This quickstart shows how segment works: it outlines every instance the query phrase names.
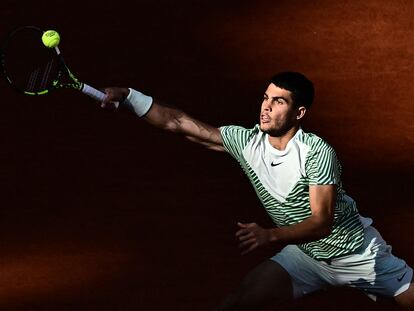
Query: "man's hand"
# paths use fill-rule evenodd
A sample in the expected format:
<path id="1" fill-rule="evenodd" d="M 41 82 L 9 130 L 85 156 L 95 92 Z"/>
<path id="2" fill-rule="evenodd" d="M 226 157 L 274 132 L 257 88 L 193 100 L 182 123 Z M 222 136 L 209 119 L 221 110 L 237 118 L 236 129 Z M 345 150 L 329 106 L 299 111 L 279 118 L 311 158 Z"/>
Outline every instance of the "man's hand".
<path id="1" fill-rule="evenodd" d="M 250 252 L 259 247 L 267 245 L 272 241 L 272 229 L 265 229 L 261 227 L 255 223 L 249 223 L 245 224 L 241 223 L 236 224 L 241 228 L 236 232 L 236 238 L 240 241 L 239 246 L 242 250 L 242 256 Z"/>
<path id="2" fill-rule="evenodd" d="M 105 100 L 101 103 L 101 107 L 103 108 L 110 109 L 116 109 L 114 102 L 122 103 L 127 97 L 129 93 L 129 89 L 127 88 L 114 87 L 110 87 L 103 90 L 106 94 L 106 96 Z"/>

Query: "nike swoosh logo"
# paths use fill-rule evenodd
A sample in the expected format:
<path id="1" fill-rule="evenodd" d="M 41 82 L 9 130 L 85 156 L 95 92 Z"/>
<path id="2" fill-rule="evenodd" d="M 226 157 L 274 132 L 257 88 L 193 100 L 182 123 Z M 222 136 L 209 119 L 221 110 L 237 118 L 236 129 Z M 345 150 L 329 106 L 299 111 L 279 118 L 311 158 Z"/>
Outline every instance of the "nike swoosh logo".
<path id="1" fill-rule="evenodd" d="M 405 272 L 401 277 L 396 280 L 399 282 L 401 282 L 404 277 L 405 276 L 407 272 Z"/>
<path id="2" fill-rule="evenodd" d="M 283 163 L 284 162 L 274 163 L 272 161 L 271 165 L 272 167 L 277 166 Z"/>

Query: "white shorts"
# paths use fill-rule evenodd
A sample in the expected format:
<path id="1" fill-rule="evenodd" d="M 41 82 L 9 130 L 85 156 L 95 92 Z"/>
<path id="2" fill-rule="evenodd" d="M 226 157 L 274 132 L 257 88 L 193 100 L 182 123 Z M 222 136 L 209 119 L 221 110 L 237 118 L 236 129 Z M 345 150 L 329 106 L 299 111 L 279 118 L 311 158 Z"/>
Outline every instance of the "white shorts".
<path id="1" fill-rule="evenodd" d="M 333 259 L 329 262 L 315 260 L 303 252 L 296 245 L 289 245 L 270 259 L 280 264 L 290 275 L 292 280 L 294 298 L 298 298 L 315 291 L 326 288 L 330 286 L 348 286 L 357 288 L 361 290 L 375 301 L 377 296 L 394 297 L 408 289 L 412 279 L 413 273 L 413 269 L 406 264 L 405 261 L 394 256 L 391 252 L 391 246 L 387 245 L 377 230 L 371 226 L 365 227 L 365 236 L 364 243 L 352 254 Z"/>

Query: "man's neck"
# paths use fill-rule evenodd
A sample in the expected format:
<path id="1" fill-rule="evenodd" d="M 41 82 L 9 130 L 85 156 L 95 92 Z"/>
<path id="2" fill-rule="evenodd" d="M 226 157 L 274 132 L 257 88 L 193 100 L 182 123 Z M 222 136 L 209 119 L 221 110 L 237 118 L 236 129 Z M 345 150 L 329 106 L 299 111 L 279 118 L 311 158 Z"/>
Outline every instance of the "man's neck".
<path id="1" fill-rule="evenodd" d="M 294 126 L 296 127 L 293 127 L 284 134 L 283 135 L 278 137 L 269 135 L 268 136 L 269 143 L 275 148 L 280 151 L 281 151 L 285 150 L 288 143 L 294 136 L 297 132 L 299 130 L 299 126 Z"/>

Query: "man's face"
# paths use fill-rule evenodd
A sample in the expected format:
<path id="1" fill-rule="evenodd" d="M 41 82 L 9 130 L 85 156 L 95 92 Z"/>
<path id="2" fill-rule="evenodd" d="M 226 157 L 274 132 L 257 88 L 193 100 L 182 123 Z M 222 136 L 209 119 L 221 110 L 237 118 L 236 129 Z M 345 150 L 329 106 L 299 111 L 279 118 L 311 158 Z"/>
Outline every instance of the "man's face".
<path id="1" fill-rule="evenodd" d="M 264 132 L 275 137 L 279 137 L 283 135 L 297 123 L 297 110 L 294 106 L 290 91 L 278 87 L 272 83 L 271 83 L 266 90 L 261 107 L 260 120 L 260 129 Z"/>

